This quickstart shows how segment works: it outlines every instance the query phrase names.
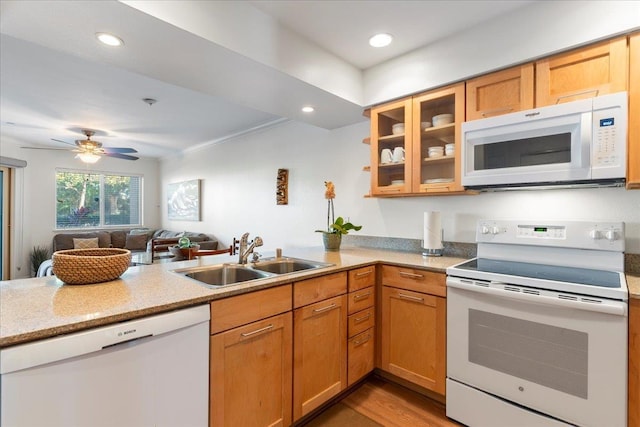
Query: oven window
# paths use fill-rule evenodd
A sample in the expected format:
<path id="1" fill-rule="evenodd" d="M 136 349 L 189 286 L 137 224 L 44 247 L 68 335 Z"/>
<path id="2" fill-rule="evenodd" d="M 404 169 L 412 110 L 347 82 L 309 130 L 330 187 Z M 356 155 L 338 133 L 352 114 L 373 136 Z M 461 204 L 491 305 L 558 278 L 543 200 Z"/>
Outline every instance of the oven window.
<path id="1" fill-rule="evenodd" d="M 473 363 L 547 387 L 585 399 L 588 394 L 588 333 L 476 310 L 469 308 L 469 361 Z"/>
<path id="2" fill-rule="evenodd" d="M 551 135 L 477 145 L 474 148 L 474 170 L 483 170 L 540 165 L 545 165 L 571 162 L 571 132 Z"/>

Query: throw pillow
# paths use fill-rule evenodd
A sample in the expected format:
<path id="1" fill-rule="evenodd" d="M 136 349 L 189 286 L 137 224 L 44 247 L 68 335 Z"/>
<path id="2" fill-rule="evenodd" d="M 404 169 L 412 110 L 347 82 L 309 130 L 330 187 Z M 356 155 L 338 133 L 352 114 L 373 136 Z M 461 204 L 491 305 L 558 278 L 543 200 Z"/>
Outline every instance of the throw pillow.
<path id="1" fill-rule="evenodd" d="M 74 248 L 75 249 L 84 249 L 99 248 L 98 239 L 97 237 L 93 238 L 87 238 L 83 239 L 79 238 L 73 238 Z"/>
<path id="2" fill-rule="evenodd" d="M 147 246 L 147 234 L 141 234 L 137 235 L 127 234 L 125 248 L 129 250 L 146 250 Z"/>

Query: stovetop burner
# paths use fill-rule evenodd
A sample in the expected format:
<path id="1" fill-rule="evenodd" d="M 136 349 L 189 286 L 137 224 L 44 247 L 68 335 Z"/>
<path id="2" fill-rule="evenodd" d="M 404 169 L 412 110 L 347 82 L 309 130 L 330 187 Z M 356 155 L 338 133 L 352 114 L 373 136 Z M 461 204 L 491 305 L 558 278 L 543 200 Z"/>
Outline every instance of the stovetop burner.
<path id="1" fill-rule="evenodd" d="M 610 288 L 621 288 L 620 274 L 616 272 L 581 268 L 557 266 L 529 263 L 477 258 L 457 266 L 459 269 L 477 271 L 538 279 L 548 280 L 601 287 Z"/>

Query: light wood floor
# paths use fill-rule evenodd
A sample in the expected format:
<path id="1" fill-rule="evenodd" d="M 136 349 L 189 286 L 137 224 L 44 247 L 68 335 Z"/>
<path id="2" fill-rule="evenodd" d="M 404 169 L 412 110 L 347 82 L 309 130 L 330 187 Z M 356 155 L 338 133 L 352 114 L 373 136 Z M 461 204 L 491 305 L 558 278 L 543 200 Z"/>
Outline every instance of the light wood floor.
<path id="1" fill-rule="evenodd" d="M 376 377 L 372 377 L 336 405 L 325 412 L 335 412 L 329 417 L 320 416 L 311 423 L 312 427 L 321 426 L 331 426 L 339 424 L 338 420 L 353 419 L 358 416 L 363 416 L 373 421 L 372 426 L 377 425 L 388 427 L 456 427 L 462 426 L 446 417 L 444 405 L 434 401 L 403 387 Z M 358 425 L 368 426 L 368 423 L 358 423 Z M 355 414 L 346 414 L 349 412 L 355 412 Z"/>

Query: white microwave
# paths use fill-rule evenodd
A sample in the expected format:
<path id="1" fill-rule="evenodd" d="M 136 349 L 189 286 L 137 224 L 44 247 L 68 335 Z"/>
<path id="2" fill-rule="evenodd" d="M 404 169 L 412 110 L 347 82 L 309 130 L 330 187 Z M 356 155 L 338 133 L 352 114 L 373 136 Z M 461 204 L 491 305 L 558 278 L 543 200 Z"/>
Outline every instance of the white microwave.
<path id="1" fill-rule="evenodd" d="M 627 150 L 626 144 L 628 120 L 627 91 L 607 95 L 462 123 L 462 144 L 461 151 L 462 173 L 462 186 L 473 189 L 504 189 L 537 186 L 567 186 L 602 185 L 621 186 L 625 183 Z"/>

